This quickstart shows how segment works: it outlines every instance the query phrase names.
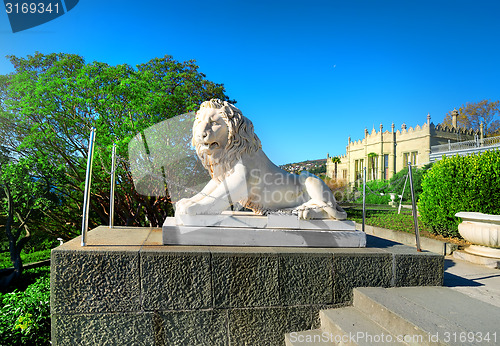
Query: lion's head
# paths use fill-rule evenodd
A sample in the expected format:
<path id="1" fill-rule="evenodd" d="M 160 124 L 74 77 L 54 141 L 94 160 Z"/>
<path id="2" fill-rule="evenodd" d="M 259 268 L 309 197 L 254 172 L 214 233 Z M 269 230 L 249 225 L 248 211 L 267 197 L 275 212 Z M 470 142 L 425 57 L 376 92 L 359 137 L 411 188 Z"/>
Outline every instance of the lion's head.
<path id="1" fill-rule="evenodd" d="M 261 143 L 254 131 L 252 122 L 247 118 L 243 116 L 241 111 L 233 105 L 226 101 L 222 101 L 218 99 L 213 99 L 202 103 L 199 110 L 197 111 L 195 121 L 193 125 L 193 137 L 192 141 L 198 155 L 202 161 L 204 166 L 209 172 L 212 178 L 222 180 L 225 176 L 231 172 L 234 166 L 244 153 L 251 154 L 257 151 L 261 148 Z"/>

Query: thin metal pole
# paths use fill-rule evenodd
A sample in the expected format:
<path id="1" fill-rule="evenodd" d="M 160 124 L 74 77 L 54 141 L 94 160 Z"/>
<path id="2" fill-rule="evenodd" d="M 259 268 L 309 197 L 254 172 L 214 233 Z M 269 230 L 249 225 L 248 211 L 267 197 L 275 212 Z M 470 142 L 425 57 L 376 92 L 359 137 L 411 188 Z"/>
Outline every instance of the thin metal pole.
<path id="1" fill-rule="evenodd" d="M 115 172 L 116 166 L 115 168 L 116 162 L 116 144 L 113 144 L 112 152 L 112 156 L 111 177 L 111 182 L 110 197 L 110 201 L 109 222 L 109 227 L 113 229 L 114 221 L 114 206 L 115 184 Z"/>
<path id="2" fill-rule="evenodd" d="M 416 240 L 417 251 L 421 252 L 420 241 L 419 231 L 418 226 L 418 222 L 417 211 L 416 207 L 414 190 L 412 176 L 412 169 L 411 162 L 409 162 L 408 165 L 409 172 L 408 172 L 410 187 L 412 203 L 412 210 L 414 221 L 415 232 Z"/>
<path id="3" fill-rule="evenodd" d="M 89 207 L 90 199 L 90 192 L 91 178 L 93 159 L 94 146 L 95 134 L 95 129 L 96 128 L 92 127 L 89 140 L 88 157 L 87 164 L 86 177 L 84 197 L 83 207 L 82 228 L 82 235 L 81 246 L 86 246 L 86 237 L 88 226 Z"/>
<path id="4" fill-rule="evenodd" d="M 402 192 L 400 199 L 399 207 L 398 210 L 398 214 L 400 214 L 401 209 L 402 205 L 402 201 L 404 194 L 405 188 L 407 183 L 409 172 L 406 176 L 405 181 Z"/>
<path id="5" fill-rule="evenodd" d="M 365 227 L 366 209 L 366 167 L 364 167 L 363 178 L 363 206 L 362 225 L 362 231 L 365 232 Z"/>

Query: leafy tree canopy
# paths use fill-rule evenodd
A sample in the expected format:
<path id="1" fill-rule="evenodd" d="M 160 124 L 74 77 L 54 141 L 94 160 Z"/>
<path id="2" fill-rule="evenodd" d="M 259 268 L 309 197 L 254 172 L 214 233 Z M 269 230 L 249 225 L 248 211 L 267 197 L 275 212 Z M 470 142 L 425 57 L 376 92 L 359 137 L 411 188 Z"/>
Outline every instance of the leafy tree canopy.
<path id="1" fill-rule="evenodd" d="M 484 136 L 491 136 L 500 135 L 500 101 L 495 101 L 483 100 L 476 103 L 467 103 L 461 106 L 458 111 L 457 124 L 460 127 L 471 128 L 479 131 L 481 122 L 483 123 Z M 452 127 L 452 113 L 450 110 L 446 115 L 442 123 L 444 125 Z"/>
<path id="2" fill-rule="evenodd" d="M 213 97 L 233 102 L 225 94 L 224 85 L 208 81 L 193 60 L 179 62 L 168 56 L 153 59 L 135 67 L 126 64 L 114 66 L 100 62 L 87 63 L 83 57 L 75 54 L 58 53 L 46 54 L 37 53 L 26 57 L 9 56 L 16 71 L 9 76 L 0 76 L 0 148 L 6 150 L 6 156 L 17 161 L 24 157 L 32 160 L 47 159 L 52 167 L 63 167 L 63 176 L 52 184 L 63 201 L 50 210 L 51 224 L 65 239 L 80 233 L 81 215 L 89 133 L 92 126 L 96 128 L 96 143 L 91 195 L 91 227 L 108 222 L 111 148 L 113 143 L 117 143 L 117 152 L 120 157 L 127 158 L 127 145 L 136 134 L 158 122 L 197 109 L 200 103 Z M 115 200 L 115 225 L 159 226 L 173 209 L 167 199 L 140 195 L 135 191 L 127 160 L 119 160 L 117 171 L 117 188 Z"/>

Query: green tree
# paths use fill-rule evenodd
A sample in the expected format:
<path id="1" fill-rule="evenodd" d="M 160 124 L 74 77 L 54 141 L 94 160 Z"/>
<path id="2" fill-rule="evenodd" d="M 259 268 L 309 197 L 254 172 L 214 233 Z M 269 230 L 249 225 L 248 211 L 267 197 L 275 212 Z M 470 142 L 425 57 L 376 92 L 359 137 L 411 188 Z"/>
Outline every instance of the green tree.
<path id="1" fill-rule="evenodd" d="M 483 100 L 476 103 L 467 103 L 458 109 L 457 124 L 460 127 L 470 129 L 479 130 L 481 122 L 483 123 L 484 136 L 491 136 L 500 135 L 500 101 L 495 101 Z M 446 115 L 442 123 L 444 125 L 452 127 L 452 113 L 450 110 Z"/>
<path id="2" fill-rule="evenodd" d="M 338 163 L 341 163 L 341 159 L 337 156 L 335 156 L 331 158 L 331 162 L 334 163 L 335 167 L 335 170 L 334 179 L 337 179 L 338 175 Z"/>
<path id="3" fill-rule="evenodd" d="M 8 84 L 10 80 L 10 75 L 0 75 L 0 129 L 6 129 L 10 125 L 9 122 L 5 122 L 5 117 L 1 115 L 7 114 L 7 110 L 6 108 L 5 101 L 7 97 L 8 89 Z M 6 147 L 6 142 L 8 142 L 9 138 L 4 136 L 0 136 L 0 164 L 1 164 L 8 160 L 9 156 L 9 151 Z"/>
<path id="4" fill-rule="evenodd" d="M 161 121 L 196 109 L 202 101 L 212 98 L 228 100 L 223 85 L 206 80 L 205 75 L 199 72 L 194 61 L 177 62 L 170 56 L 154 59 L 135 68 L 128 65 L 113 66 L 100 62 L 86 63 L 82 56 L 62 53 L 45 55 L 37 53 L 25 58 L 9 56 L 16 71 L 8 78 L 3 110 L 0 114 L 0 122 L 7 125 L 0 129 L 0 138 L 10 138 L 9 142 L 4 144 L 12 156 L 39 159 L 47 156 L 55 167 L 64 166 L 64 183 L 54 182 L 63 201 L 60 206 L 51 211 L 53 217 L 50 226 L 59 232 L 64 239 L 78 234 L 81 217 L 89 131 L 94 126 L 97 133 L 90 205 L 91 209 L 90 227 L 108 223 L 109 217 L 110 160 L 112 144 L 116 142 L 118 156 L 127 159 L 127 146 L 131 139 L 143 130 Z M 119 159 L 117 170 L 117 189 L 115 199 L 115 221 L 116 225 L 159 226 L 173 209 L 166 197 L 143 196 L 135 191 L 128 161 Z"/>
<path id="5" fill-rule="evenodd" d="M 6 221 L 2 227 L 7 238 L 9 247 L 10 256 L 14 269 L 13 273 L 1 283 L 4 287 L 21 275 L 23 268 L 21 257 L 21 252 L 31 236 L 31 228 L 36 227 L 45 227 L 38 225 L 39 221 L 50 215 L 52 210 L 60 203 L 60 198 L 54 184 L 55 182 L 62 183 L 64 178 L 61 174 L 63 167 L 56 167 L 45 158 L 39 158 L 35 160 L 31 158 L 23 158 L 16 162 L 3 162 L 0 168 L 0 183 L 1 187 L 0 196 L 2 200 L 2 214 Z"/>

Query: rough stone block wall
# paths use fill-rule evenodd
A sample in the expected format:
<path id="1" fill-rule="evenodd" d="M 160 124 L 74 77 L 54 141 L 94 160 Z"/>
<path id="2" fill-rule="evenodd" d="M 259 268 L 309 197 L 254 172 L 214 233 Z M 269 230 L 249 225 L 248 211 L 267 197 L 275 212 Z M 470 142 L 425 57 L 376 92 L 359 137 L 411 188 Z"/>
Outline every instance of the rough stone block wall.
<path id="1" fill-rule="evenodd" d="M 352 288 L 362 286 L 377 286 L 442 285 L 445 257 L 431 253 L 417 253 L 413 248 L 392 244 L 377 248 L 345 249 L 206 247 L 161 246 L 161 230 L 146 228 L 114 228 L 100 227 L 88 233 L 88 246 L 81 248 L 79 237 L 52 250 L 51 278 L 52 342 L 56 345 L 284 345 L 284 333 L 318 328 L 318 310 L 347 305 L 352 301 Z"/>

